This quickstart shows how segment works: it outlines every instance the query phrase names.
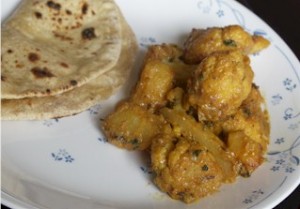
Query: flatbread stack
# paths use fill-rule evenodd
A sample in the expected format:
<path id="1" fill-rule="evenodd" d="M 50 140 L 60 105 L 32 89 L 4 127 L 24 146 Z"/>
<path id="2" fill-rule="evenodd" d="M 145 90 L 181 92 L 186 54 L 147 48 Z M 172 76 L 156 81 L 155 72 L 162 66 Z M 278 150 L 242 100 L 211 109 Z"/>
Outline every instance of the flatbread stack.
<path id="1" fill-rule="evenodd" d="M 137 49 L 135 36 L 113 0 L 74 0 L 70 1 L 60 0 L 23 0 L 15 12 L 2 26 L 2 32 L 1 97 L 2 108 L 1 113 L 2 120 L 33 120 L 55 118 L 76 114 L 87 109 L 112 95 L 126 80 L 133 65 Z"/>

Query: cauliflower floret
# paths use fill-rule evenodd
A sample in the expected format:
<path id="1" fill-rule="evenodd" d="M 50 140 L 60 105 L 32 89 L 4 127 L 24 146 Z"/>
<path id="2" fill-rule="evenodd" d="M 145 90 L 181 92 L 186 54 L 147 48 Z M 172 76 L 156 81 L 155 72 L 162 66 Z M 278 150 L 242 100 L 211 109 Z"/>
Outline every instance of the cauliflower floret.
<path id="1" fill-rule="evenodd" d="M 215 121 L 222 120 L 235 113 L 238 108 L 247 97 L 250 92 L 254 74 L 250 66 L 250 61 L 248 57 L 237 50 L 235 51 L 220 52 L 211 55 L 204 59 L 195 71 L 188 84 L 188 103 L 198 109 L 198 114 L 199 120 L 208 120 Z"/>
<path id="2" fill-rule="evenodd" d="M 267 149 L 269 142 L 270 129 L 268 113 L 263 107 L 264 105 L 264 101 L 259 91 L 254 84 L 248 97 L 242 104 L 236 114 L 221 123 L 223 135 L 227 136 L 227 145 L 230 151 L 234 153 L 236 158 L 243 164 L 242 168 L 239 173 L 243 176 L 249 176 L 259 165 L 263 163 L 264 159 L 264 155 Z"/>
<path id="3" fill-rule="evenodd" d="M 246 100 L 242 104 L 238 110 L 236 114 L 226 120 L 222 124 L 223 132 L 228 133 L 238 131 L 243 131 L 245 134 L 247 136 L 256 142 L 259 143 L 262 148 L 262 155 L 266 152 L 269 141 L 270 129 L 268 112 L 264 108 L 265 103 L 263 98 L 261 95 L 257 86 L 253 85 L 250 93 Z"/>
<path id="4" fill-rule="evenodd" d="M 193 29 L 190 35 L 186 41 L 184 47 L 185 47 L 184 54 L 183 58 L 186 63 L 193 64 L 199 63 L 206 57 L 211 54 L 215 52 L 226 51 L 236 49 L 243 51 L 243 53 L 248 54 L 255 53 L 267 47 L 270 43 L 269 41 L 261 36 L 254 35 L 252 36 L 244 30 L 241 26 L 236 25 L 232 25 L 222 28 L 216 27 L 205 29 Z"/>
<path id="5" fill-rule="evenodd" d="M 161 135 L 153 141 L 151 148 L 152 169 L 156 174 L 154 182 L 161 190 L 167 193 L 174 199 L 178 199 L 188 203 L 195 201 L 200 198 L 217 191 L 221 184 L 223 178 L 222 170 L 210 152 L 208 152 L 206 148 L 195 141 L 188 140 L 184 138 L 176 138 L 169 135 Z"/>

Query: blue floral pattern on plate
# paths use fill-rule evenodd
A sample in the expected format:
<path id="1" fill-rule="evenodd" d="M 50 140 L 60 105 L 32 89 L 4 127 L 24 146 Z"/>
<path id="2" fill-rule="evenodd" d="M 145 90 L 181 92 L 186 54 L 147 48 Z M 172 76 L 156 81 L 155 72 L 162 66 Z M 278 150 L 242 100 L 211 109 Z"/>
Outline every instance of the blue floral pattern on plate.
<path id="1" fill-rule="evenodd" d="M 59 119 L 48 119 L 50 120 L 45 120 L 43 123 L 44 126 L 50 127 L 56 124 L 57 123 L 59 123 Z"/>
<path id="2" fill-rule="evenodd" d="M 64 149 L 60 149 L 56 152 L 52 152 L 51 155 L 51 156 L 54 161 L 59 161 L 67 163 L 72 163 L 75 159 Z"/>
<path id="3" fill-rule="evenodd" d="M 152 45 L 158 42 L 156 40 L 154 37 L 141 37 L 140 40 L 140 46 L 144 48 L 146 48 L 150 45 Z"/>

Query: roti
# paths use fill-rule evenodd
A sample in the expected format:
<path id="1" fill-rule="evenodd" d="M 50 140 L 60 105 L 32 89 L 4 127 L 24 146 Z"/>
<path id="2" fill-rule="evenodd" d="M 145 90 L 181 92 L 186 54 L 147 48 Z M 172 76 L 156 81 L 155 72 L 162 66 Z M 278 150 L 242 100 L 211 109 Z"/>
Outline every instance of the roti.
<path id="1" fill-rule="evenodd" d="M 24 120 L 26 119 L 31 120 L 55 118 L 71 115 L 81 112 L 109 97 L 126 81 L 134 63 L 135 58 L 137 51 L 137 45 L 135 35 L 125 21 L 122 24 L 122 47 L 121 54 L 117 63 L 111 70 L 101 75 L 84 85 L 59 95 L 35 98 L 11 99 L 5 100 L 7 99 L 2 100 L 2 120 Z"/>
<path id="2" fill-rule="evenodd" d="M 18 99 L 28 97 L 38 97 L 61 94 L 62 93 L 83 85 L 91 80 L 108 71 L 115 65 L 120 55 L 122 42 L 121 37 L 121 17 L 117 6 L 113 0 L 73 0 L 69 1 L 61 0 L 23 0 L 20 4 L 16 11 L 2 26 L 2 62 L 1 67 L 2 99 Z"/>

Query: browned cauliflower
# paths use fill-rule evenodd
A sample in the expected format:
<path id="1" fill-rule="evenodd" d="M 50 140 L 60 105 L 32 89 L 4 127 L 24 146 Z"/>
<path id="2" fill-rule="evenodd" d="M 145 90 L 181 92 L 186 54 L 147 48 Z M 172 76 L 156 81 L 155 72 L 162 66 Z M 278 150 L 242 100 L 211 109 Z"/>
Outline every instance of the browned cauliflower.
<path id="1" fill-rule="evenodd" d="M 177 138 L 167 134 L 162 134 L 152 142 L 151 151 L 152 168 L 156 175 L 154 181 L 157 186 L 163 191 L 167 193 L 174 199 L 182 200 L 187 203 L 193 202 L 218 190 L 222 182 L 223 177 L 222 170 L 212 154 L 203 146 L 195 141 L 184 139 L 186 138 Z"/>
<path id="2" fill-rule="evenodd" d="M 236 157 L 243 163 L 244 167 L 242 171 L 241 175 L 250 175 L 264 160 L 264 155 L 267 149 L 269 142 L 270 129 L 268 112 L 266 110 L 264 106 L 264 101 L 259 91 L 257 86 L 253 85 L 252 89 L 249 95 L 239 108 L 236 114 L 231 117 L 222 123 L 223 133 L 228 136 L 228 148 L 235 153 Z"/>
<path id="3" fill-rule="evenodd" d="M 231 117 L 224 121 L 222 125 L 224 132 L 228 132 L 237 131 L 243 130 L 247 136 L 261 145 L 264 152 L 266 151 L 269 142 L 270 126 L 268 113 L 266 109 L 263 97 L 261 95 L 257 86 L 253 85 L 252 89 L 249 95 L 239 108 L 237 113 Z"/>
<path id="4" fill-rule="evenodd" d="M 195 71 L 188 84 L 188 102 L 193 106 L 197 108 L 200 121 L 201 120 L 209 120 L 213 121 L 222 120 L 235 113 L 238 108 L 247 97 L 250 92 L 254 74 L 250 66 L 250 61 L 248 57 L 237 50 L 233 51 L 220 52 L 210 55 L 205 59 L 204 59 Z"/>
<path id="5" fill-rule="evenodd" d="M 206 29 L 193 29 L 185 43 L 185 49 L 183 58 L 186 63 L 193 64 L 200 63 L 204 58 L 213 53 L 222 51 L 235 50 L 237 49 L 241 51 L 246 54 L 255 53 L 265 48 L 270 44 L 269 41 L 261 36 L 252 36 L 244 30 L 241 26 L 235 25 L 231 25 L 223 28 L 218 27 L 214 27 Z"/>

